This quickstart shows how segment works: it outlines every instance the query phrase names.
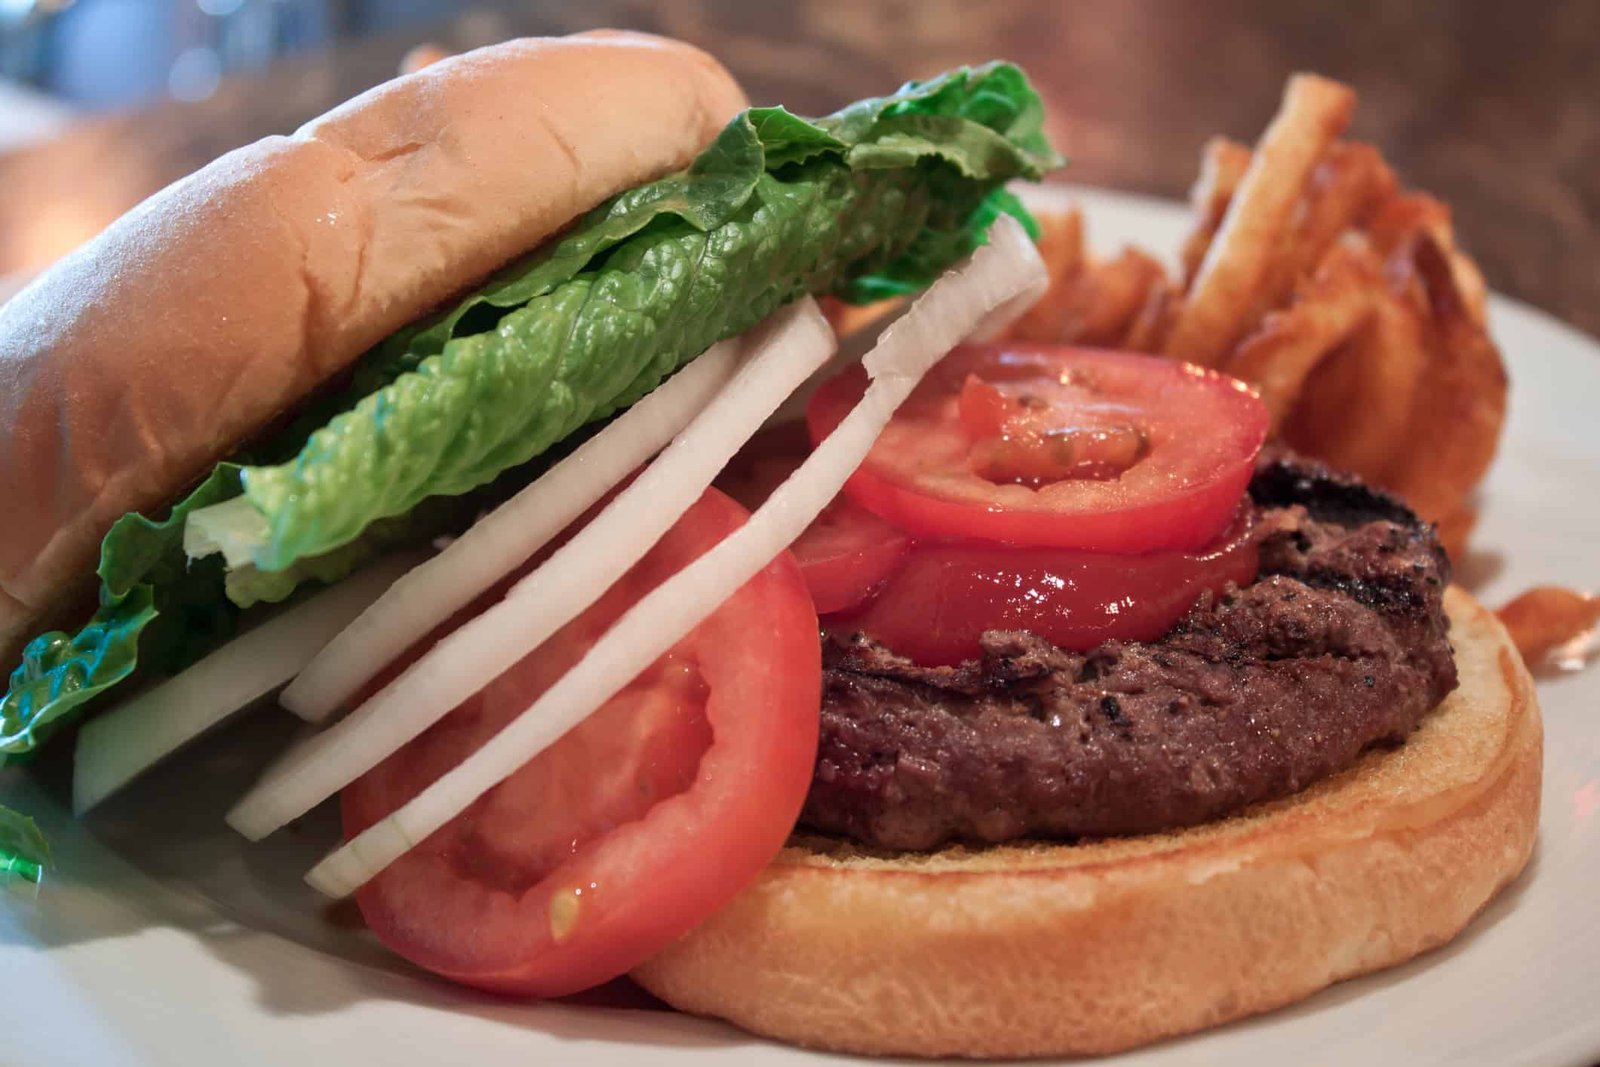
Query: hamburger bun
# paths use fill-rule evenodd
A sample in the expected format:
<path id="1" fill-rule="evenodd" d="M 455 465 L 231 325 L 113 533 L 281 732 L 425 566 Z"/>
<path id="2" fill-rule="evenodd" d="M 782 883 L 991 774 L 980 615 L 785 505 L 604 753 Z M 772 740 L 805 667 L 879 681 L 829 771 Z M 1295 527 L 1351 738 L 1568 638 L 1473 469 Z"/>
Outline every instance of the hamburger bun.
<path id="1" fill-rule="evenodd" d="M 603 31 L 564 38 L 513 41 L 449 59 L 366 92 L 286 137 L 271 137 L 233 152 L 148 199 L 0 308 L 0 486 L 0 497 L 14 502 L 0 546 L 0 646 L 12 657 L 19 635 L 89 602 L 99 541 L 119 515 L 159 508 L 377 342 L 538 244 L 611 195 L 686 166 L 746 102 L 735 81 L 715 60 L 689 45 L 641 34 Z"/>
<path id="2" fill-rule="evenodd" d="M 1461 684 L 1402 747 L 1369 753 L 1353 767 L 1296 795 L 1211 824 L 1152 835 L 1071 845 L 1035 843 L 901 855 L 868 853 L 830 840 L 796 837 L 761 878 L 728 907 L 633 972 L 640 985 L 683 1011 L 724 1018 L 756 1033 L 819 1048 L 877 1055 L 1012 1057 L 1113 1052 L 1276 1008 L 1340 980 L 1399 963 L 1451 939 L 1525 866 L 1535 840 L 1540 796 L 1542 728 L 1531 679 L 1495 616 L 1457 588 L 1446 594 Z"/>

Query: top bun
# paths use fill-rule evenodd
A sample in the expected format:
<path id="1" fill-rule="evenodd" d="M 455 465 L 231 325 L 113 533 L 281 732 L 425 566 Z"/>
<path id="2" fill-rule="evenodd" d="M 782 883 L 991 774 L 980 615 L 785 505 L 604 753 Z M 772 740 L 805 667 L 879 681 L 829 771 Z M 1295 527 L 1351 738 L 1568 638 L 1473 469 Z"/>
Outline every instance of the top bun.
<path id="1" fill-rule="evenodd" d="M 159 507 L 374 344 L 537 244 L 613 194 L 686 166 L 746 102 L 734 79 L 714 59 L 687 44 L 643 34 L 601 31 L 561 38 L 517 40 L 455 57 L 379 86 L 284 137 L 271 137 L 232 152 L 143 202 L 0 308 L 0 498 L 9 501 L 6 529 L 0 540 L 0 646 L 12 653 L 27 629 L 83 606 L 91 593 L 99 542 L 119 515 Z"/>

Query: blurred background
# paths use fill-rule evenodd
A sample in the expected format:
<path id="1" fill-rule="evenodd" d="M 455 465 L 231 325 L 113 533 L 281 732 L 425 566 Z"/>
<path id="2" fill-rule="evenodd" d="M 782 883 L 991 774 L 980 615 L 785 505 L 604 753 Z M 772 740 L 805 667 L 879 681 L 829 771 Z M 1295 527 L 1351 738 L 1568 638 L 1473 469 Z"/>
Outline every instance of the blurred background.
<path id="1" fill-rule="evenodd" d="M 264 69 L 277 57 L 333 44 L 442 22 L 459 13 L 460 5 L 440 0 L 51 0 L 0 0 L 0 72 L 13 82 L 13 92 L 34 107 L 58 114 L 64 109 L 90 111 L 139 105 L 164 98 L 198 102 L 213 96 L 224 77 Z M 7 130 L 15 143 L 39 134 Z"/>
<path id="2" fill-rule="evenodd" d="M 1214 132 L 1253 141 L 1272 112 L 1287 73 L 1309 68 L 1352 82 L 1362 95 L 1353 135 L 1376 142 L 1409 183 L 1453 204 L 1460 232 L 1496 287 L 1524 297 L 1596 333 L 1600 327 L 1600 3 L 1481 0 L 992 0 L 805 0 L 769 4 L 746 0 L 481 0 L 0 0 L 0 277 L 40 269 L 159 187 L 237 145 L 295 126 L 393 73 L 406 50 L 427 40 L 455 51 L 514 36 L 613 25 L 661 31 L 699 43 L 723 58 L 756 100 L 816 112 L 958 63 L 1005 56 L 1025 64 L 1049 101 L 1054 134 L 1074 158 L 1069 180 L 1181 197 L 1194 178 L 1200 145 Z"/>

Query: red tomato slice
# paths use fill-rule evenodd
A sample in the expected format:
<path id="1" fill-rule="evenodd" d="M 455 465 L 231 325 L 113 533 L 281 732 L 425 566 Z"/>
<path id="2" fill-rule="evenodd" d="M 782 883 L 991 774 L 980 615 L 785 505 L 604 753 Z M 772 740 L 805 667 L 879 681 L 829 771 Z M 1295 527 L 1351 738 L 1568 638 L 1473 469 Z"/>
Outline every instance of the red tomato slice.
<path id="1" fill-rule="evenodd" d="M 820 670 L 817 623 L 797 567 L 785 553 L 603 708 L 361 889 L 356 897 L 368 924 L 385 944 L 423 967 L 467 984 L 498 991 L 547 996 L 568 994 L 619 976 L 727 903 L 777 853 L 793 826 L 811 780 L 818 729 Z M 351 837 L 401 805 L 479 746 L 546 690 L 639 597 L 743 523 L 747 513 L 721 494 L 709 490 L 659 544 L 593 607 L 450 715 L 343 792 L 344 832 Z"/>
<path id="2" fill-rule="evenodd" d="M 818 615 L 855 608 L 869 598 L 898 566 L 910 543 L 907 535 L 843 496 L 835 499 L 790 548 L 810 592 Z M 805 427 L 794 422 L 763 430 L 748 442 L 717 481 L 718 487 L 753 511 L 810 452 Z"/>
<path id="3" fill-rule="evenodd" d="M 1266 409 L 1245 384 L 1215 372 L 1152 357 L 1036 344 L 1010 343 L 960 346 L 931 370 L 895 416 L 846 488 L 852 499 L 912 535 L 973 538 L 1016 544 L 1120 553 L 1202 549 L 1229 524 L 1267 431 Z M 862 396 L 867 378 L 858 366 L 822 386 L 808 406 L 807 419 L 813 442 L 826 436 Z"/>
<path id="4" fill-rule="evenodd" d="M 910 545 L 907 536 L 872 513 L 842 497 L 832 502 L 791 547 L 819 615 L 855 608 L 877 592 L 885 580 L 896 570 Z"/>
<path id="5" fill-rule="evenodd" d="M 1169 551 L 1132 555 L 966 542 L 917 542 L 865 609 L 824 619 L 829 631 L 868 634 L 895 651 L 923 665 L 952 665 L 979 656 L 979 637 L 987 630 L 1025 630 L 1067 650 L 1088 651 L 1109 640 L 1152 640 L 1167 632 L 1206 590 L 1219 591 L 1229 582 L 1247 583 L 1257 574 L 1258 554 L 1247 509 L 1239 509 L 1231 527 L 1218 541 L 1199 553 Z"/>

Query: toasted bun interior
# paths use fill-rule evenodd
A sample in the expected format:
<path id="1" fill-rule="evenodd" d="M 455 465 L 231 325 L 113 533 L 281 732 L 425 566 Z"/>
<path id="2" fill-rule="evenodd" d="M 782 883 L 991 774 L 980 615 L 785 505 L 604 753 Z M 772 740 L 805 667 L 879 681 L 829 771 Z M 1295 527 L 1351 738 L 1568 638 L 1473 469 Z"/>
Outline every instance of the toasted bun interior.
<path id="1" fill-rule="evenodd" d="M 0 308 L 0 498 L 11 502 L 0 548 L 0 646 L 7 647 L 53 605 L 88 594 L 99 540 L 123 512 L 158 508 L 233 449 L 379 340 L 538 243 L 614 193 L 685 166 L 745 102 L 733 78 L 709 56 L 685 44 L 641 34 L 603 31 L 564 38 L 519 40 L 459 56 L 373 89 L 285 137 L 271 137 L 231 153 L 153 196 Z"/>
<path id="2" fill-rule="evenodd" d="M 682 1010 L 725 1018 L 749 1030 L 803 1045 L 872 1054 L 1014 1057 L 1111 1052 L 1282 1006 L 1339 980 L 1396 964 L 1449 940 L 1525 866 L 1535 839 L 1540 795 L 1542 728 L 1531 680 L 1496 618 L 1462 591 L 1452 589 L 1446 599 L 1462 684 L 1397 750 L 1372 752 L 1353 768 L 1290 798 L 1189 830 L 1073 846 L 1034 844 L 900 856 L 873 855 L 820 839 L 797 838 L 736 902 L 634 972 L 641 985 Z"/>

